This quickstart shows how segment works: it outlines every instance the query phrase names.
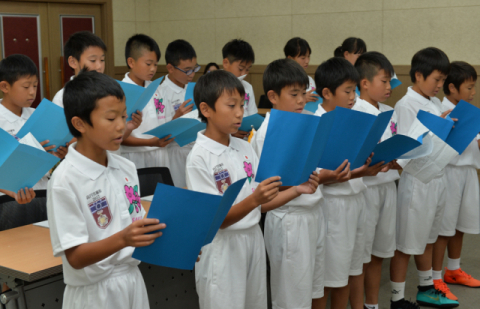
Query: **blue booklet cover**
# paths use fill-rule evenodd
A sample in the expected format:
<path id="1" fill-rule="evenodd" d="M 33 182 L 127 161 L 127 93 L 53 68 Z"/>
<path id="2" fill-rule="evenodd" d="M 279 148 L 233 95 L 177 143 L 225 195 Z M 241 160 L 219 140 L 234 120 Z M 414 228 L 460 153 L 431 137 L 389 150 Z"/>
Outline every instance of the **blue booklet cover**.
<path id="1" fill-rule="evenodd" d="M 121 86 L 124 92 L 126 97 L 127 113 L 127 121 L 130 121 L 132 118 L 132 114 L 137 111 L 142 111 L 148 103 L 152 98 L 164 77 L 163 76 L 153 81 L 145 88 L 137 85 L 126 83 L 121 81 L 117 81 Z"/>
<path id="2" fill-rule="evenodd" d="M 59 158 L 39 149 L 19 143 L 17 140 L 4 130 L 0 129 L 0 145 L 2 145 L 2 150 L 0 153 L 0 178 L 0 188 L 6 190 L 16 192 L 21 189 L 27 187 L 31 188 L 56 164 L 59 162 Z"/>
<path id="3" fill-rule="evenodd" d="M 211 243 L 242 188 L 246 179 L 244 178 L 229 186 L 223 196 L 207 194 L 183 189 L 158 183 L 148 214 L 148 218 L 156 218 L 168 226 L 162 231 L 163 235 L 155 241 L 151 246 L 136 248 L 132 257 L 151 264 L 180 269 L 192 270 L 202 247 Z"/>
<path id="4" fill-rule="evenodd" d="M 304 109 L 313 113 L 315 113 L 318 108 L 318 105 L 324 102 L 323 101 L 323 100 L 320 96 L 317 101 L 313 102 L 307 102 L 304 108 Z M 317 92 L 315 90 L 313 93 L 317 94 Z"/>
<path id="5" fill-rule="evenodd" d="M 253 114 L 242 119 L 242 123 L 239 129 L 239 130 L 247 132 L 251 131 L 253 126 L 253 129 L 258 130 L 263 122 L 265 118 L 262 116 L 258 114 Z"/>
<path id="6" fill-rule="evenodd" d="M 454 123 L 449 116 L 445 119 L 438 116 L 434 114 L 427 112 L 423 110 L 419 110 L 417 114 L 417 119 L 427 128 L 433 133 L 441 139 L 445 141 L 453 127 Z"/>
<path id="7" fill-rule="evenodd" d="M 186 92 L 184 101 L 191 99 L 191 101 L 185 106 L 190 106 L 192 103 L 193 105 L 192 111 L 197 109 L 194 99 L 194 89 L 196 84 L 195 82 L 191 82 L 187 84 Z"/>
<path id="8" fill-rule="evenodd" d="M 51 141 L 45 146 L 56 145 L 55 151 L 59 146 L 65 146 L 73 137 L 69 130 L 66 120 L 64 109 L 55 104 L 47 99 L 43 99 L 30 117 L 18 132 L 17 137 L 22 138 L 29 133 L 31 133 L 39 143 L 47 140 Z"/>
<path id="9" fill-rule="evenodd" d="M 197 134 L 200 131 L 206 129 L 206 124 L 199 121 L 199 120 L 191 118 L 178 118 L 173 120 L 144 133 L 155 136 L 161 139 L 169 135 L 173 138 L 174 137 L 176 142 L 182 147 L 187 144 L 196 140 Z"/>
<path id="10" fill-rule="evenodd" d="M 374 155 L 372 159 L 371 165 L 374 165 L 378 163 L 383 161 L 387 163 L 399 158 L 403 155 L 416 148 L 422 145 L 423 136 L 420 136 L 417 140 L 407 136 L 398 134 L 376 145 L 373 151 Z"/>
<path id="11" fill-rule="evenodd" d="M 391 88 L 392 90 L 401 85 L 402 83 L 399 79 L 395 78 L 392 78 L 390 82 Z"/>
<path id="12" fill-rule="evenodd" d="M 449 115 L 452 118 L 458 118 L 445 141 L 448 144 L 460 154 L 462 154 L 475 137 L 480 131 L 480 109 L 473 105 L 463 100 L 461 100 L 452 111 Z"/>

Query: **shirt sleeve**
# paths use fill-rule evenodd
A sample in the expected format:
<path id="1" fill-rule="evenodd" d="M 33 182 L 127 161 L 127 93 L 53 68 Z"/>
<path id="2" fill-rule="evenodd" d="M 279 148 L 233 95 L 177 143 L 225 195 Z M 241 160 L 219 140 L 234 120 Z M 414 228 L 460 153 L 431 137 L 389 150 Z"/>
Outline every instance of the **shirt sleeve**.
<path id="1" fill-rule="evenodd" d="M 252 86 L 250 84 L 250 96 L 249 103 L 247 109 L 247 116 L 253 115 L 258 113 L 258 109 L 256 103 L 255 97 Z"/>
<path id="2" fill-rule="evenodd" d="M 409 136 L 408 135 L 411 126 L 416 118 L 416 114 L 414 110 L 405 106 L 401 105 L 403 106 L 397 106 L 395 107 L 395 111 L 397 118 L 397 133 L 400 134 Z"/>

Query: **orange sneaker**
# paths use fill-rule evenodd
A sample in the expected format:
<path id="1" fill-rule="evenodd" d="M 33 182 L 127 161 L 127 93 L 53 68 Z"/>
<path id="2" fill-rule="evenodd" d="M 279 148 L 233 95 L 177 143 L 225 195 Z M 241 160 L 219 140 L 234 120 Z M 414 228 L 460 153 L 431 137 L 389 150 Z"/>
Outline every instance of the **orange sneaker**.
<path id="1" fill-rule="evenodd" d="M 433 280 L 434 284 L 434 288 L 438 291 L 439 291 L 445 294 L 446 297 L 451 300 L 457 301 L 458 299 L 450 290 L 446 284 L 442 279 L 436 279 L 438 280 Z"/>
<path id="2" fill-rule="evenodd" d="M 470 275 L 461 270 L 460 268 L 456 270 L 448 270 L 446 267 L 444 277 L 445 282 L 451 284 L 455 284 L 462 285 L 474 288 L 480 288 L 480 280 L 475 279 Z"/>

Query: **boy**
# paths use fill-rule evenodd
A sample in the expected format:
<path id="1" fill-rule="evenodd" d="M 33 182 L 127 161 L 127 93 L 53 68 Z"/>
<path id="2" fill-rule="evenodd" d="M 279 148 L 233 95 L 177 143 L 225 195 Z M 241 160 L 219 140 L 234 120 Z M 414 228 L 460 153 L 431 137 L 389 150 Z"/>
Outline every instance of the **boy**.
<path id="1" fill-rule="evenodd" d="M 243 79 L 248 75 L 248 74 L 255 60 L 254 52 L 252 47 L 248 42 L 238 39 L 234 39 L 227 43 L 222 49 L 223 65 L 223 69 L 235 75 L 240 80 L 243 85 L 245 90 L 244 111 L 244 117 L 252 115 L 258 112 L 252 85 Z M 232 136 L 240 138 L 245 138 L 250 132 L 239 131 Z"/>
<path id="2" fill-rule="evenodd" d="M 237 131 L 242 122 L 245 91 L 240 81 L 231 73 L 219 69 L 202 76 L 198 81 L 194 91 L 194 96 L 201 120 L 207 122 L 207 129 L 199 133 L 195 144 L 187 160 L 187 185 L 189 189 L 212 194 L 222 195 L 230 184 L 247 177 L 243 187 L 212 243 L 202 248 L 202 258 L 195 268 L 196 284 L 201 308 L 218 309 L 222 308 L 237 309 L 243 308 L 256 309 L 267 309 L 266 270 L 266 262 L 264 240 L 259 226 L 260 212 L 274 209 L 303 194 L 313 194 L 318 186 L 318 178 L 315 172 L 310 176 L 310 180 L 296 187 L 291 187 L 279 193 L 280 177 L 272 177 L 256 185 L 255 180 L 258 159 L 252 147 L 245 141 L 229 136 Z"/>
<path id="3" fill-rule="evenodd" d="M 292 59 L 300 65 L 306 70 L 308 67 L 310 60 L 311 53 L 311 49 L 307 41 L 299 37 L 296 37 L 289 40 L 286 44 L 284 48 L 285 57 Z M 319 99 L 319 95 L 312 92 L 316 89 L 315 82 L 312 77 L 308 76 L 309 82 L 307 89 L 307 102 L 314 102 Z"/>
<path id="4" fill-rule="evenodd" d="M 400 178 L 398 171 L 392 169 L 373 177 L 364 177 L 363 181 L 367 187 L 363 192 L 366 202 L 366 212 L 365 237 L 366 241 L 365 254 L 370 263 L 364 265 L 364 272 L 365 280 L 357 287 L 351 287 L 357 294 L 351 293 L 350 302 L 353 309 L 358 308 L 378 309 L 378 299 L 381 277 L 381 270 L 383 259 L 393 257 L 395 249 L 395 230 L 397 190 L 395 181 Z M 375 115 L 394 109 L 389 106 L 381 103 L 388 99 L 391 93 L 390 78 L 394 74 L 393 66 L 383 54 L 376 52 L 368 52 L 363 54 L 356 60 L 355 67 L 359 75 L 359 83 L 360 95 L 352 109 Z M 380 141 L 386 140 L 396 134 L 396 115 L 394 114 Z M 365 288 L 365 306 L 363 302 L 363 284 Z"/>
<path id="5" fill-rule="evenodd" d="M 170 115 L 171 106 L 166 104 L 160 97 L 161 93 L 157 90 L 142 112 L 144 120 L 140 126 L 132 132 L 132 134 L 124 139 L 121 149 L 121 155 L 135 163 L 137 169 L 151 167 L 168 166 L 168 154 L 165 147 L 173 141 L 169 136 L 162 139 L 148 135 L 141 134 L 167 122 L 167 115 Z M 133 36 L 127 41 L 125 49 L 125 56 L 127 65 L 131 71 L 126 73 L 123 82 L 134 84 L 144 87 L 148 86 L 157 70 L 157 64 L 161 56 L 159 48 L 154 39 L 142 34 L 138 34 Z"/>
<path id="6" fill-rule="evenodd" d="M 148 297 L 142 276 L 137 266 L 140 262 L 131 257 L 134 247 L 148 246 L 162 234 L 157 231 L 165 228 L 165 224 L 161 224 L 155 219 L 143 219 L 145 212 L 140 203 L 137 172 L 133 163 L 110 152 L 119 149 L 126 127 L 126 108 L 124 94 L 119 84 L 112 78 L 94 71 L 82 73 L 66 84 L 64 93 L 65 113 L 70 131 L 78 140 L 72 144 L 64 161 L 58 166 L 49 183 L 47 194 L 47 207 L 52 245 L 54 255 L 62 257 L 65 285 L 63 307 L 72 309 L 92 307 L 101 308 L 149 308 Z"/>
<path id="7" fill-rule="evenodd" d="M 391 308 L 417 308 L 417 306 L 404 298 L 405 282 L 410 255 L 414 255 L 419 277 L 419 283 L 417 297 L 417 303 L 430 306 L 448 308 L 459 306 L 458 302 L 450 300 L 442 293 L 435 290 L 432 279 L 432 248 L 437 238 L 445 206 L 445 179 L 443 169 L 437 172 L 435 178 L 426 183 L 422 182 L 407 171 L 412 169 L 406 166 L 409 165 L 418 170 L 427 167 L 436 167 L 434 154 L 422 158 L 410 160 L 398 160 L 399 165 L 405 170 L 401 173 L 398 189 L 396 229 L 396 250 L 390 266 L 390 273 L 392 289 Z M 410 76 L 414 85 L 408 89 L 407 93 L 395 106 L 395 112 L 397 116 L 397 130 L 398 134 L 408 135 L 419 110 L 423 110 L 445 118 L 449 111 L 442 114 L 443 108 L 440 102 L 435 96 L 441 88 L 450 70 L 450 61 L 444 52 L 436 48 L 431 47 L 420 50 L 412 57 Z M 437 149 L 446 145 L 435 136 L 431 136 L 434 146 L 433 154 L 437 153 Z"/>
<path id="8" fill-rule="evenodd" d="M 365 199 L 362 193 L 366 188 L 361 178 L 365 176 L 375 176 L 384 168 L 383 161 L 370 167 L 371 157 L 363 166 L 351 171 L 351 180 L 341 183 L 324 184 L 322 191 L 324 197 L 323 210 L 327 227 L 327 234 L 325 242 L 325 295 L 322 299 L 321 307 L 325 309 L 329 293 L 333 294 L 331 308 L 347 308 L 350 282 L 355 285 L 355 281 L 363 283 L 361 275 L 363 271 L 365 244 Z M 323 104 L 319 105 L 315 115 L 320 116 L 327 112 L 333 111 L 337 106 L 350 109 L 354 106 L 355 89 L 359 79 L 357 70 L 344 58 L 332 58 L 320 64 L 315 73 L 315 82 L 320 95 L 323 99 Z"/>
<path id="9" fill-rule="evenodd" d="M 459 284 L 476 288 L 480 287 L 480 281 L 471 277 L 460 268 L 460 257 L 464 233 L 476 234 L 480 232 L 479 186 L 477 172 L 480 167 L 480 153 L 477 138 L 475 138 L 463 153 L 453 159 L 445 168 L 446 179 L 449 189 L 446 193 L 446 205 L 437 241 L 434 245 L 433 252 L 433 280 L 435 288 L 444 293 L 449 299 L 457 300 L 457 297 L 452 294 L 445 283 Z M 475 88 L 477 73 L 473 67 L 465 62 L 451 62 L 450 72 L 445 81 L 443 88 L 445 95 L 442 104 L 445 110 L 452 110 L 461 99 L 471 103 L 476 92 Z M 443 282 L 442 278 L 443 257 L 448 244 L 448 263 Z"/>
<path id="10" fill-rule="evenodd" d="M 7 57 L 0 62 L 0 90 L 3 94 L 3 99 L 0 99 L 0 128 L 4 130 L 17 139 L 16 135 L 35 110 L 30 107 L 35 99 L 38 85 L 38 72 L 36 67 L 32 60 L 25 55 L 15 54 Z M 5 190 L 0 190 L 0 195 L 6 194 L 14 198 L 19 203 L 24 204 L 30 202 L 35 196 L 34 189 L 39 190 L 46 189 L 49 176 L 47 173 L 33 188 L 28 188 L 22 189 L 17 192 L 13 192 Z M 65 147 L 59 147 L 58 151 L 53 154 L 62 159 L 66 152 Z M 47 152 L 55 148 L 55 145 L 51 145 L 44 148 Z M 48 140 L 40 142 L 42 146 L 48 144 Z"/>

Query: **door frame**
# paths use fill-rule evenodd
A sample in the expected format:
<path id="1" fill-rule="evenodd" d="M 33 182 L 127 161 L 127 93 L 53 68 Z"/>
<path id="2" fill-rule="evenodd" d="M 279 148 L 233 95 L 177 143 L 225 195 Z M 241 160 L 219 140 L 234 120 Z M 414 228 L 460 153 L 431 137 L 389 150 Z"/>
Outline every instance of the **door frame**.
<path id="1" fill-rule="evenodd" d="M 52 3 L 75 4 L 95 4 L 100 5 L 101 9 L 101 21 L 100 21 L 102 33 L 100 35 L 104 40 L 107 47 L 106 59 L 105 68 L 105 73 L 113 78 L 115 74 L 114 55 L 114 48 L 113 25 L 113 17 L 112 0 L 14 0 L 17 2 L 31 2 Z"/>

